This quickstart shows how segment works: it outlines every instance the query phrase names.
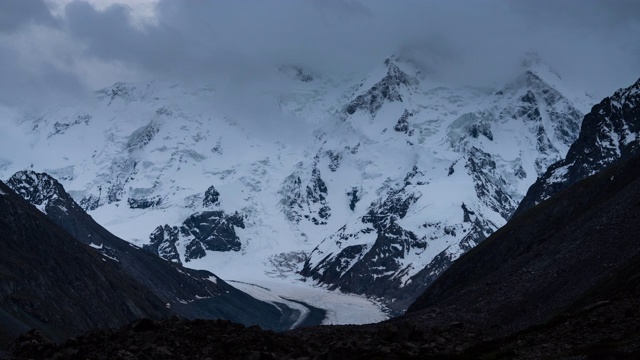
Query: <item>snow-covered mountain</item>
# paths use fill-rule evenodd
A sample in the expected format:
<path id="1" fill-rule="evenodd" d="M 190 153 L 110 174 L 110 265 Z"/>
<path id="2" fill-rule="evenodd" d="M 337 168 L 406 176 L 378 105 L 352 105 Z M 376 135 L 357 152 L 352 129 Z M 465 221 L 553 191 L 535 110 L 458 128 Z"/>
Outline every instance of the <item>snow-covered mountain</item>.
<path id="1" fill-rule="evenodd" d="M 640 152 L 640 88 L 640 79 L 630 86 L 620 89 L 594 106 L 584 119 L 579 137 L 572 145 L 565 158 L 555 163 L 534 183 L 521 203 L 515 215 L 520 213 L 581 180 L 602 170 L 613 163 L 637 156 Z"/>
<path id="2" fill-rule="evenodd" d="M 96 93 L 96 103 L 75 107 L 57 108 L 33 117 L 21 119 L 17 127 L 27 146 L 0 155 L 0 175 L 4 178 L 25 167 L 49 173 L 63 183 L 75 200 L 99 222 L 115 234 L 170 261 L 212 271 L 226 279 L 259 281 L 271 277 L 298 279 L 301 274 L 315 284 L 392 301 L 396 310 L 402 310 L 453 261 L 507 221 L 531 185 L 549 166 L 563 157 L 577 136 L 583 114 L 591 99 L 567 89 L 560 78 L 540 61 L 527 61 L 520 75 L 508 84 L 492 88 L 448 88 L 431 81 L 410 60 L 391 57 L 365 76 L 337 81 L 290 66 L 280 68 L 269 81 L 254 86 L 249 92 L 229 97 L 227 89 L 214 86 L 196 89 L 169 83 L 128 84 L 120 83 Z"/>
<path id="3" fill-rule="evenodd" d="M 387 62 L 388 73 L 377 83 L 357 89 L 343 109 L 343 138 L 332 137 L 323 144 L 325 151 L 340 159 L 345 166 L 336 170 L 339 178 L 352 180 L 343 187 L 351 202 L 358 200 L 350 218 L 338 231 L 325 238 L 311 253 L 305 263 L 303 274 L 342 291 L 373 295 L 393 300 L 399 308 L 407 305 L 454 260 L 504 224 L 514 210 L 531 182 L 546 170 L 547 166 L 562 157 L 577 136 L 582 116 L 578 106 L 560 92 L 559 77 L 538 62 L 530 63 L 519 77 L 502 88 L 488 92 L 474 89 L 454 90 L 445 88 L 421 89 L 420 75 L 399 68 L 397 63 Z M 349 139 L 360 139 L 358 152 L 354 155 L 348 147 Z M 360 168 L 360 174 L 352 172 Z"/>

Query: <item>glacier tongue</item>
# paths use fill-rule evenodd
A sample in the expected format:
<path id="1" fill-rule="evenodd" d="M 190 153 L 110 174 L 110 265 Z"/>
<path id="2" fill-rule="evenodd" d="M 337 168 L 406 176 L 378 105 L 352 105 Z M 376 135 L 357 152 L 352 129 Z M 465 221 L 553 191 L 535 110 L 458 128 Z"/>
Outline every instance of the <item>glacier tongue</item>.
<path id="1" fill-rule="evenodd" d="M 364 78 L 338 82 L 296 67 L 283 67 L 267 84 L 258 84 L 238 98 L 230 98 L 223 89 L 213 87 L 193 89 L 171 83 L 118 84 L 98 92 L 95 103 L 56 109 L 17 122 L 17 127 L 28 140 L 18 156 L 0 165 L 0 176 L 29 167 L 55 175 L 86 210 L 110 231 L 171 261 L 180 262 L 190 267 L 210 269 L 224 278 L 255 282 L 272 278 L 309 279 L 319 286 L 384 299 L 400 312 L 455 259 L 505 223 L 529 187 L 548 165 L 563 157 L 577 136 L 586 100 L 566 90 L 558 77 L 538 63 L 524 70 L 519 78 L 498 89 L 436 87 L 409 63 L 392 56 Z"/>

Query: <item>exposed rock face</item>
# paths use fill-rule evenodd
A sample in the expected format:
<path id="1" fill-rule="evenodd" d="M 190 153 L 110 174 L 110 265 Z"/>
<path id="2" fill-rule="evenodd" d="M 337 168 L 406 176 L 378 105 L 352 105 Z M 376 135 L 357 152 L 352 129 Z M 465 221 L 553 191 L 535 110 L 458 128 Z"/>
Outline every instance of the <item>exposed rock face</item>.
<path id="1" fill-rule="evenodd" d="M 516 200 L 505 191 L 508 187 L 507 182 L 497 169 L 496 163 L 491 155 L 473 146 L 468 152 L 467 162 L 465 166 L 469 174 L 473 178 L 474 184 L 474 188 L 477 196 L 484 204 L 504 218 L 508 218 L 512 214 L 516 207 Z"/>
<path id="2" fill-rule="evenodd" d="M 404 112 L 394 127 L 395 131 L 404 133 L 408 133 L 409 129 L 409 124 L 408 120 L 411 115 L 412 117 L 412 115 L 406 108 Z"/>
<path id="3" fill-rule="evenodd" d="M 565 159 L 555 163 L 533 184 L 520 204 L 514 216 L 518 215 L 556 193 L 595 173 L 600 171 L 616 161 L 630 158 L 638 154 L 640 147 L 640 79 L 635 84 L 627 88 L 619 90 L 593 107 L 590 113 L 585 116 L 578 139 L 572 145 Z"/>
<path id="4" fill-rule="evenodd" d="M 239 251 L 242 245 L 236 233 L 234 228 L 245 228 L 242 216 L 237 213 L 228 215 L 221 211 L 206 211 L 201 213 L 196 213 L 187 218 L 180 227 L 166 225 L 157 227 L 155 231 L 150 235 L 151 243 L 144 248 L 169 261 L 181 263 L 177 247 L 180 241 L 186 246 L 185 255 L 185 262 L 206 256 L 205 250 L 216 251 Z"/>
<path id="5" fill-rule="evenodd" d="M 502 96 L 519 96 L 514 106 L 505 108 L 493 115 L 504 121 L 511 119 L 522 119 L 531 133 L 535 134 L 536 144 L 536 149 L 539 154 L 536 160 L 535 168 L 538 176 L 545 172 L 548 166 L 562 157 L 566 150 L 576 139 L 578 135 L 583 115 L 568 98 L 546 82 L 537 74 L 532 71 L 526 71 L 524 75 L 511 85 L 500 91 Z M 525 93 L 512 91 L 522 86 L 527 89 Z"/>
<path id="6" fill-rule="evenodd" d="M 180 231 L 176 226 L 172 227 L 168 225 L 158 226 L 150 236 L 151 241 L 149 245 L 145 245 L 143 248 L 148 251 L 159 256 L 163 259 L 174 263 L 181 264 L 181 260 L 176 245 L 180 236 Z"/>
<path id="7" fill-rule="evenodd" d="M 298 223 L 303 220 L 309 221 L 316 225 L 326 225 L 328 220 L 331 215 L 331 209 L 328 205 L 327 200 L 328 190 L 326 184 L 322 178 L 321 173 L 317 166 L 314 166 L 311 172 L 311 176 L 307 182 L 303 183 L 300 174 L 293 173 L 284 180 L 280 193 L 282 197 L 280 203 L 282 210 L 287 218 L 294 223 Z"/>
<path id="8" fill-rule="evenodd" d="M 203 201 L 203 206 L 208 208 L 218 206 L 220 205 L 220 199 L 219 201 L 220 194 L 215 188 L 214 186 L 211 186 L 206 190 Z"/>
<path id="9" fill-rule="evenodd" d="M 368 90 L 343 107 L 343 112 L 347 115 L 351 115 L 360 110 L 369 113 L 373 118 L 381 108 L 385 102 L 401 102 L 403 99 L 399 87 L 403 86 L 408 87 L 415 85 L 416 81 L 399 68 L 393 59 L 388 59 L 384 62 L 387 67 L 387 74 L 377 83 Z"/>
<path id="10" fill-rule="evenodd" d="M 354 211 L 356 206 L 360 199 L 359 195 L 358 193 L 363 191 L 357 187 L 353 187 L 347 191 L 346 194 L 348 196 L 349 202 L 349 210 Z"/>
<path id="11" fill-rule="evenodd" d="M 158 197 L 154 197 L 152 198 L 145 198 L 139 199 L 129 198 L 128 197 L 127 202 L 130 208 L 135 209 L 146 209 L 154 207 L 156 207 L 162 204 L 162 198 Z"/>
<path id="12" fill-rule="evenodd" d="M 155 136 L 159 131 L 159 125 L 152 121 L 149 123 L 134 131 L 129 137 L 127 143 L 127 148 L 130 153 L 144 148 Z"/>
<path id="13" fill-rule="evenodd" d="M 56 122 L 54 125 L 54 132 L 50 133 L 48 137 L 50 137 L 61 134 L 65 133 L 68 129 L 74 126 L 82 124 L 87 125 L 91 122 L 92 116 L 88 114 L 78 114 L 73 121 L 67 122 Z"/>
<path id="14" fill-rule="evenodd" d="M 366 293 L 375 289 L 376 293 L 383 294 L 385 289 L 398 286 L 401 278 L 405 275 L 402 271 L 403 264 L 396 259 L 402 259 L 404 254 L 409 252 L 411 248 L 425 249 L 426 242 L 397 224 L 397 221 L 405 217 L 410 206 L 414 204 L 421 194 L 413 191 L 412 180 L 420 171 L 415 167 L 407 176 L 401 188 L 389 191 L 388 196 L 382 201 L 378 203 L 372 203 L 362 221 L 364 227 L 355 234 L 348 233 L 346 227 L 325 241 L 332 241 L 339 245 L 353 237 L 360 236 L 377 236 L 375 242 L 371 245 L 356 245 L 346 246 L 337 254 L 327 256 L 313 266 L 311 261 L 312 257 L 322 257 L 322 250 L 318 247 L 312 253 L 311 257 L 307 260 L 301 273 L 324 283 L 331 284 L 331 288 L 337 288 L 347 291 L 359 293 Z M 357 194 L 356 190 L 352 189 L 352 201 Z"/>
<path id="15" fill-rule="evenodd" d="M 145 249 L 169 261 L 180 264 L 206 256 L 206 251 L 217 251 L 221 252 L 238 251 L 243 247 L 240 239 L 236 233 L 236 228 L 245 229 L 243 216 L 236 212 L 232 214 L 226 214 L 221 208 L 220 193 L 213 185 L 205 191 L 201 206 L 206 209 L 213 209 L 192 214 L 179 226 L 171 226 L 167 224 L 159 226 L 149 235 L 150 243 L 144 246 Z M 183 259 L 181 259 L 179 247 L 184 247 Z"/>

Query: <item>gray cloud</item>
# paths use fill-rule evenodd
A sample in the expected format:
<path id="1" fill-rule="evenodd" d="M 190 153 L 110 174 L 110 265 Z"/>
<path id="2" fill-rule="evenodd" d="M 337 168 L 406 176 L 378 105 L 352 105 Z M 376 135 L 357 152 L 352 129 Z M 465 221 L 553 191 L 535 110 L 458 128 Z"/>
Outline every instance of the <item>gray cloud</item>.
<path id="1" fill-rule="evenodd" d="M 86 93 L 82 82 L 75 73 L 53 64 L 65 59 L 49 60 L 40 49 L 46 47 L 46 36 L 42 36 L 43 32 L 58 33 L 60 22 L 52 16 L 44 0 L 26 0 L 22 1 L 0 0 L 0 78 L 2 82 L 0 89 L 0 105 L 3 104 L 31 110 L 46 104 L 65 102 L 82 96 Z M 33 38 L 40 39 L 31 44 Z"/>
<path id="2" fill-rule="evenodd" d="M 12 49 L 0 43 L 0 64 L 0 78 L 2 82 L 0 89 L 0 104 L 19 107 L 37 111 L 37 108 L 54 104 L 66 103 L 85 97 L 87 89 L 75 73 L 63 70 L 45 62 L 35 66 L 21 66 L 24 60 Z"/>
<path id="3" fill-rule="evenodd" d="M 192 81 L 230 83 L 240 87 L 261 79 L 282 64 L 300 65 L 310 70 L 336 76 L 368 71 L 393 53 L 413 58 L 436 81 L 456 83 L 480 83 L 508 77 L 509 71 L 525 52 L 536 51 L 572 85 L 602 97 L 640 77 L 640 1 L 630 0 L 428 1 L 414 0 L 351 0 L 211 1 L 161 0 L 156 7 L 157 18 L 154 23 L 141 26 L 132 22 L 131 7 L 116 5 L 99 12 L 87 3 L 76 1 L 66 7 L 62 18 L 53 18 L 43 10 L 43 1 L 29 0 L 9 18 L 0 16 L 0 32 L 5 31 L 5 40 L 34 26 L 60 29 L 77 51 L 72 59 L 52 59 L 50 67 L 43 66 L 48 60 L 43 59 L 37 71 L 30 71 L 37 78 L 23 88 L 55 86 L 53 79 L 62 79 L 63 92 L 99 84 L 105 86 L 116 81 L 160 78 L 187 82 Z M 100 62 L 125 68 L 137 79 L 115 78 L 117 71 L 94 77 L 90 84 L 86 78 L 87 64 Z M 8 9 L 23 1 L 0 0 L 0 14 L 6 14 Z M 9 69 L 22 67 L 10 62 L 19 60 L 10 56 L 1 62 Z M 0 101 L 6 101 L 6 91 L 0 91 Z"/>
<path id="4" fill-rule="evenodd" d="M 11 32 L 31 23 L 43 24 L 51 26 L 55 26 L 57 22 L 51 14 L 43 0 L 22 0 L 18 1 L 14 0 L 0 0 L 0 32 Z"/>

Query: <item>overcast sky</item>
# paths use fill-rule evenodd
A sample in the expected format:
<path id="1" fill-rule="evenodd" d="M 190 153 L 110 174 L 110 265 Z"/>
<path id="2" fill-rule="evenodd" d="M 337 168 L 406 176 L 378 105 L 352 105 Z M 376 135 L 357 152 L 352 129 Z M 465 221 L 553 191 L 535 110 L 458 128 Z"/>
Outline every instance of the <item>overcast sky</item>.
<path id="1" fill-rule="evenodd" d="M 185 82 L 197 81 L 214 82 L 228 81 L 248 85 L 281 64 L 293 64 L 336 77 L 373 68 L 391 54 L 409 55 L 425 66 L 430 75 L 443 81 L 478 83 L 500 78 L 506 68 L 518 62 L 526 51 L 535 51 L 561 74 L 569 85 L 585 90 L 597 97 L 606 96 L 616 89 L 633 83 L 640 75 L 640 0 L 532 0 L 528 1 L 396 0 L 130 0 L 124 5 L 112 0 L 73 1 L 69 0 L 0 0 L 0 103 L 12 106 L 30 106 L 35 103 L 50 103 L 82 98 L 88 91 L 107 86 L 115 82 L 160 79 Z"/>

